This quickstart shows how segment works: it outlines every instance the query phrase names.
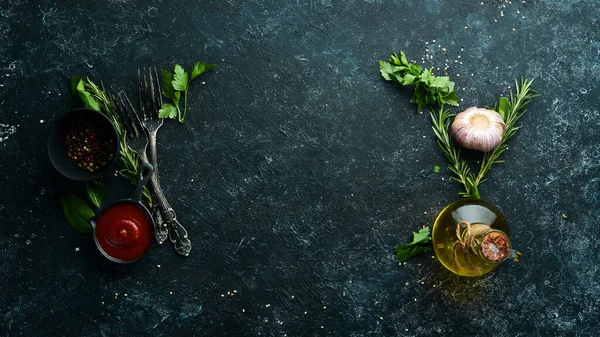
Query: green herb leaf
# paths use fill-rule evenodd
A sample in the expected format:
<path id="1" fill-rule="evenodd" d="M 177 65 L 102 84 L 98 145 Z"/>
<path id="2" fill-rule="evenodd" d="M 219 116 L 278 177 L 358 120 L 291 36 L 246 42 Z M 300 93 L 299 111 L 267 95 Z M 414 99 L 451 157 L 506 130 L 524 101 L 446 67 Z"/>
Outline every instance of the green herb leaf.
<path id="1" fill-rule="evenodd" d="M 438 165 L 434 165 L 433 169 L 435 173 L 439 173 L 440 171 L 440 166 Z"/>
<path id="2" fill-rule="evenodd" d="M 399 262 L 402 263 L 413 257 L 421 252 L 430 250 L 430 248 L 423 245 L 430 241 L 430 231 L 429 227 L 424 227 L 417 232 L 413 232 L 413 241 L 409 243 L 401 244 L 396 247 L 396 256 Z"/>
<path id="3" fill-rule="evenodd" d="M 420 228 L 419 232 L 413 232 L 413 242 L 410 244 L 420 244 L 425 243 L 429 241 L 430 231 L 429 227 L 425 227 L 421 229 Z"/>
<path id="4" fill-rule="evenodd" d="M 432 86 L 432 85 L 435 80 L 435 76 L 432 75 L 432 69 L 424 69 L 421 75 L 421 81 L 427 84 L 427 86 Z"/>
<path id="5" fill-rule="evenodd" d="M 159 118 L 169 118 L 173 119 L 178 116 L 177 115 L 177 109 L 175 105 L 171 103 L 164 103 L 160 109 L 159 112 Z"/>
<path id="6" fill-rule="evenodd" d="M 507 97 L 502 97 L 499 99 L 498 106 L 498 110 L 497 108 L 498 113 L 502 116 L 503 120 L 506 119 L 506 115 L 510 108 L 510 102 Z"/>
<path id="7" fill-rule="evenodd" d="M 78 76 L 72 76 L 70 80 L 70 84 L 71 92 L 72 96 L 79 98 L 79 91 L 77 90 L 77 86 L 78 88 L 80 82 L 82 82 L 82 78 Z"/>
<path id="8" fill-rule="evenodd" d="M 441 107 L 445 104 L 458 105 L 458 96 L 454 89 L 454 82 L 450 81 L 449 77 L 445 76 L 438 77 L 433 74 L 433 68 L 425 69 L 418 65 L 413 63 L 408 63 L 405 54 L 401 50 L 399 58 L 397 54 L 391 54 L 389 61 L 379 61 L 380 72 L 383 78 L 388 81 L 393 81 L 402 85 L 410 85 L 414 83 L 415 87 L 411 102 L 417 104 L 417 112 L 421 112 L 425 107 L 436 103 Z"/>
<path id="9" fill-rule="evenodd" d="M 389 76 L 394 74 L 394 69 L 393 65 L 387 62 L 383 61 L 379 61 L 380 68 L 380 72 L 383 78 L 388 81 L 390 81 L 393 79 Z"/>
<path id="10" fill-rule="evenodd" d="M 408 260 L 422 252 L 427 251 L 431 250 L 430 249 L 429 247 L 418 246 L 406 244 L 403 244 L 396 247 L 396 256 L 400 264 Z"/>
<path id="11" fill-rule="evenodd" d="M 402 65 L 406 66 L 410 65 L 409 64 L 406 57 L 404 52 L 402 50 L 400 53 L 401 58 L 400 56 L 401 63 Z"/>
<path id="12" fill-rule="evenodd" d="M 99 208 L 103 200 L 105 194 L 105 190 L 104 186 L 101 182 L 97 181 L 92 181 L 94 182 L 90 182 L 86 183 L 86 190 L 88 198 L 93 205 L 98 208 Z"/>
<path id="13" fill-rule="evenodd" d="M 174 101 L 174 90 L 172 82 L 173 80 L 173 76 L 170 72 L 166 70 L 162 70 L 161 91 L 164 96 L 172 101 Z"/>
<path id="14" fill-rule="evenodd" d="M 90 220 L 94 215 L 92 208 L 84 201 L 78 197 L 68 194 L 60 197 L 59 201 L 62 205 L 65 216 L 69 224 L 77 231 L 82 233 L 86 233 L 91 232 L 92 228 L 90 224 Z"/>
<path id="15" fill-rule="evenodd" d="M 435 77 L 431 85 L 432 87 L 443 88 L 448 88 L 451 82 L 449 78 L 450 77 L 444 76 L 440 77 Z"/>
<path id="16" fill-rule="evenodd" d="M 188 90 L 188 73 L 178 64 L 177 63 L 174 67 L 174 74 L 172 84 L 174 89 L 180 91 L 184 91 L 184 92 Z"/>
<path id="17" fill-rule="evenodd" d="M 458 97 L 456 92 L 454 91 L 452 91 L 447 94 L 443 96 L 442 97 L 443 103 L 445 103 L 453 106 L 457 106 L 459 105 L 458 101 Z"/>
<path id="18" fill-rule="evenodd" d="M 204 62 L 197 62 L 194 66 L 194 67 L 191 74 L 191 80 L 195 80 L 195 79 L 206 71 L 214 69 L 218 66 L 215 64 L 207 64 Z"/>
<path id="19" fill-rule="evenodd" d="M 406 85 L 413 84 L 413 83 L 417 77 L 411 74 L 406 74 L 403 79 L 402 82 L 403 85 Z"/>
<path id="20" fill-rule="evenodd" d="M 75 77 L 71 79 L 71 89 L 72 93 L 75 92 L 80 99 L 84 107 L 100 112 L 101 111 L 99 103 L 94 99 L 90 93 L 86 91 L 83 80 L 79 77 Z M 72 88 L 75 87 L 75 89 Z"/>

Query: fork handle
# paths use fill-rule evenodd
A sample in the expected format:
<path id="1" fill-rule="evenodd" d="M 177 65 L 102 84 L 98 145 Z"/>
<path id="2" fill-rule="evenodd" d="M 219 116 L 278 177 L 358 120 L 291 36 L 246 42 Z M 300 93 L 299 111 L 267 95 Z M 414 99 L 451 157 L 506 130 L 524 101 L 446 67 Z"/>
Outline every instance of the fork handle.
<path id="1" fill-rule="evenodd" d="M 171 213 L 174 219 L 175 213 L 171 208 L 169 213 L 170 207 L 166 200 L 162 191 L 159 184 L 156 173 L 157 173 L 156 168 L 151 177 L 150 182 L 155 193 L 158 205 L 162 215 L 157 217 L 156 225 L 155 227 L 157 240 L 160 245 L 165 242 L 169 235 L 169 228 L 168 226 L 170 217 L 169 216 Z M 144 151 L 140 155 L 140 159 L 142 163 L 149 163 L 148 157 Z"/>
<path id="2" fill-rule="evenodd" d="M 166 232 L 162 235 L 167 234 L 175 249 L 178 254 L 184 256 L 188 256 L 191 250 L 191 242 L 189 239 L 187 231 L 179 222 L 176 218 L 176 214 L 175 212 L 168 202 L 160 186 L 158 174 L 158 163 L 156 147 L 156 133 L 152 132 L 149 132 L 149 141 L 150 145 L 152 162 L 155 169 L 151 179 L 152 184 L 157 196 L 159 208 L 164 218 Z M 166 240 L 166 236 L 162 241 Z"/>
<path id="3" fill-rule="evenodd" d="M 186 230 L 179 222 L 176 217 L 176 213 L 167 201 L 160 187 L 157 177 L 153 175 L 151 182 L 155 191 L 158 202 L 159 210 L 163 216 L 164 224 L 164 234 L 168 236 L 178 254 L 184 256 L 188 256 L 191 250 L 191 241 L 190 241 Z M 163 241 L 166 240 L 166 236 Z"/>

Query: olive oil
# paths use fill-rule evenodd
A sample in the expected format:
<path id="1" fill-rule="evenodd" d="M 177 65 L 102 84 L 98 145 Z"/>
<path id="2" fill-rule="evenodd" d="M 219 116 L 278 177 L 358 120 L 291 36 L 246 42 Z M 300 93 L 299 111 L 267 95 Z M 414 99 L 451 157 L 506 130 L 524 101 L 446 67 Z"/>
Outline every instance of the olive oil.
<path id="1" fill-rule="evenodd" d="M 511 249 L 511 244 L 509 238 L 509 227 L 507 221 L 499 210 L 491 204 L 482 200 L 474 199 L 461 199 L 447 206 L 438 216 L 433 227 L 432 236 L 432 242 L 436 256 L 445 267 L 456 274 L 464 276 L 480 276 L 491 271 L 507 258 L 513 258 L 518 261 L 519 253 Z"/>

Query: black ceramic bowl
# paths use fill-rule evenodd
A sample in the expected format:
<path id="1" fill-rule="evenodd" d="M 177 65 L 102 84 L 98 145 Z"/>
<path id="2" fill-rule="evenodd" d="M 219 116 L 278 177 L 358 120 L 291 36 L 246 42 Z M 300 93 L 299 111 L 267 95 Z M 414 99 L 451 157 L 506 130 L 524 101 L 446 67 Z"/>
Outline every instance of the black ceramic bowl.
<path id="1" fill-rule="evenodd" d="M 53 165 L 63 176 L 76 181 L 89 181 L 96 180 L 109 171 L 116 161 L 119 155 L 119 139 L 118 134 L 113 124 L 105 115 L 90 109 L 84 108 L 68 111 L 58 119 L 50 130 L 48 137 L 47 146 L 48 153 L 50 160 Z M 108 164 L 93 172 L 90 172 L 80 168 L 74 164 L 67 152 L 66 137 L 73 124 L 83 118 L 87 122 L 93 123 L 96 127 L 98 133 L 102 133 L 102 136 L 109 139 L 113 139 L 111 152 L 113 155 Z"/>

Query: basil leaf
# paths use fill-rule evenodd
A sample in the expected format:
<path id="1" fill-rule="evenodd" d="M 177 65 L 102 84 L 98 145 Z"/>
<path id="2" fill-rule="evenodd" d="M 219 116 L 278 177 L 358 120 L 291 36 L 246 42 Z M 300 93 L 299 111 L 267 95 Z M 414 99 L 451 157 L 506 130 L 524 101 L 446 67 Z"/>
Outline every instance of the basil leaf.
<path id="1" fill-rule="evenodd" d="M 91 232 L 92 228 L 90 224 L 90 220 L 94 215 L 92 208 L 84 201 L 78 197 L 68 194 L 60 197 L 59 201 L 62 205 L 65 216 L 69 224 L 77 231 L 82 233 L 86 233 Z"/>
<path id="2" fill-rule="evenodd" d="M 78 87 L 80 82 L 82 82 L 82 78 L 78 76 L 72 76 L 70 80 L 70 82 L 71 94 L 75 97 L 79 98 L 79 91 L 78 93 L 77 87 Z"/>
<path id="3" fill-rule="evenodd" d="M 90 93 L 85 90 L 84 84 L 80 77 L 74 76 L 71 79 L 71 89 L 72 93 L 76 93 L 76 97 L 79 97 L 84 107 L 100 112 L 100 106 L 98 102 L 94 99 Z M 79 81 L 76 80 L 79 79 Z"/>
<path id="4" fill-rule="evenodd" d="M 105 194 L 105 190 L 104 186 L 101 182 L 97 181 L 92 181 L 94 182 L 86 183 L 86 190 L 88 198 L 92 204 L 98 208 L 99 208 L 101 204 Z"/>

